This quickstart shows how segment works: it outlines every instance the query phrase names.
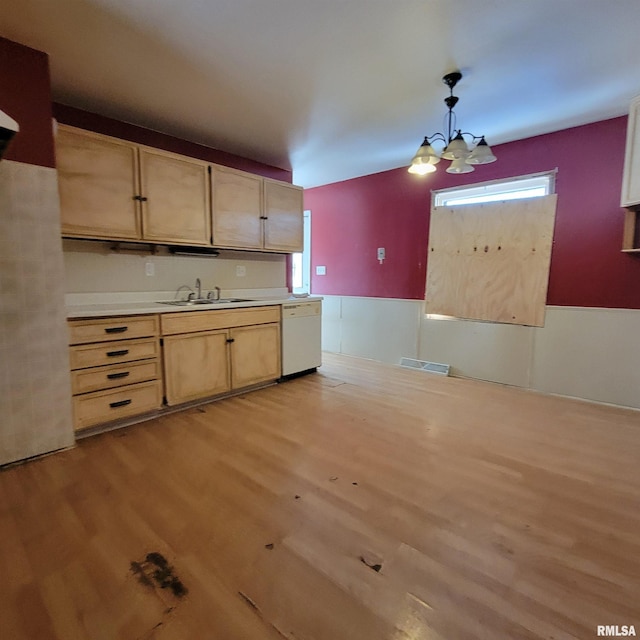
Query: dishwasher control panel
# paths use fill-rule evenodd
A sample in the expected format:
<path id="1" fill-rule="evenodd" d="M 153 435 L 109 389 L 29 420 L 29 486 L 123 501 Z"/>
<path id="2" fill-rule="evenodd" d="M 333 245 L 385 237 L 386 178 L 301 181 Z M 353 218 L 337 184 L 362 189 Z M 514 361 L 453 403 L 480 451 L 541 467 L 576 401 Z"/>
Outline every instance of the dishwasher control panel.
<path id="1" fill-rule="evenodd" d="M 315 302 L 298 303 L 286 304 L 282 305 L 282 315 L 283 319 L 292 318 L 314 316 L 321 316 L 321 302 Z"/>

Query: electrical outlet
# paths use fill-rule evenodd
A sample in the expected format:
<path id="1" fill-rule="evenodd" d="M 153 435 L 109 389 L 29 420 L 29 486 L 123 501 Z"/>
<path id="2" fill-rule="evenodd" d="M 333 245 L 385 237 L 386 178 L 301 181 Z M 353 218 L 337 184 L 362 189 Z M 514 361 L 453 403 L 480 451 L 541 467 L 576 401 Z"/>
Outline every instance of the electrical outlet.
<path id="1" fill-rule="evenodd" d="M 154 276 L 155 274 L 155 266 L 153 262 L 146 262 L 145 265 L 145 272 L 146 276 Z"/>
<path id="2" fill-rule="evenodd" d="M 316 275 L 326 275 L 326 266 L 316 266 Z"/>
<path id="3" fill-rule="evenodd" d="M 246 276 L 246 266 L 242 265 L 237 265 L 236 268 L 236 276 L 238 277 L 242 277 Z"/>
<path id="4" fill-rule="evenodd" d="M 378 248 L 377 251 L 377 258 L 381 263 L 385 258 L 385 248 Z"/>

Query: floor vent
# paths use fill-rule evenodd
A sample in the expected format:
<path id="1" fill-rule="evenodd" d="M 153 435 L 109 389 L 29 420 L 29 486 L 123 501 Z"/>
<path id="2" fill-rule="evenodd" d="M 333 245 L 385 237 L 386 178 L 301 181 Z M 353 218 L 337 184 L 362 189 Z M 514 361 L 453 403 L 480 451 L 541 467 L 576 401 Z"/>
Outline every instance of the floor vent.
<path id="1" fill-rule="evenodd" d="M 447 376 L 449 375 L 450 366 L 451 365 L 418 360 L 404 357 L 400 361 L 400 366 L 408 368 L 416 369 Z"/>

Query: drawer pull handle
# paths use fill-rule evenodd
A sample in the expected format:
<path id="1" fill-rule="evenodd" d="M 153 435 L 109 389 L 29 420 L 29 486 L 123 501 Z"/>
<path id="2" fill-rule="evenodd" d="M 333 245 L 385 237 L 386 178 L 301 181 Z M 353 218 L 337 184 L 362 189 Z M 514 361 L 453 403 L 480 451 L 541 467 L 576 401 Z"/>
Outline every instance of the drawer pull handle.
<path id="1" fill-rule="evenodd" d="M 129 376 L 131 372 L 127 371 L 125 372 L 121 372 L 109 374 L 106 375 L 109 380 L 125 378 Z"/>
<path id="2" fill-rule="evenodd" d="M 123 349 L 125 350 L 122 350 L 107 352 L 106 356 L 111 357 L 116 357 L 128 355 L 129 351 L 128 349 Z"/>
<path id="3" fill-rule="evenodd" d="M 128 326 L 122 326 L 118 327 L 113 327 L 105 328 L 105 332 L 108 334 L 124 333 L 128 330 Z"/>
<path id="4" fill-rule="evenodd" d="M 117 408 L 129 405 L 132 401 L 131 399 L 128 399 L 124 400 L 110 403 L 110 408 Z"/>
<path id="5" fill-rule="evenodd" d="M 227 340 L 226 338 L 226 343 L 231 343 L 235 342 L 235 339 L 233 338 L 228 338 Z"/>

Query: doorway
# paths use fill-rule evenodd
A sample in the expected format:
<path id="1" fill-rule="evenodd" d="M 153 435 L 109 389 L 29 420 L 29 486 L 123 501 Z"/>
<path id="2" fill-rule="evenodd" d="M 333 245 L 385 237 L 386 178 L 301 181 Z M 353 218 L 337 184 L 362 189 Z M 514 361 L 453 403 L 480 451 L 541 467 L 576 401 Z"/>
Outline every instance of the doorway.
<path id="1" fill-rule="evenodd" d="M 294 294 L 310 293 L 311 271 L 311 211 L 305 209 L 303 221 L 303 252 L 292 253 L 292 290 Z"/>

